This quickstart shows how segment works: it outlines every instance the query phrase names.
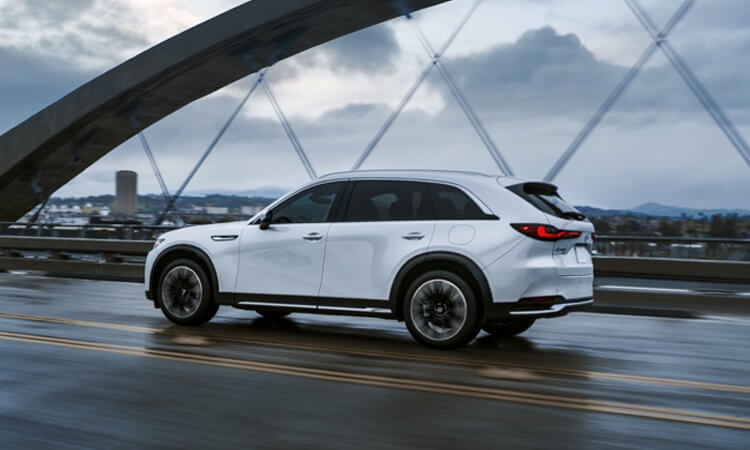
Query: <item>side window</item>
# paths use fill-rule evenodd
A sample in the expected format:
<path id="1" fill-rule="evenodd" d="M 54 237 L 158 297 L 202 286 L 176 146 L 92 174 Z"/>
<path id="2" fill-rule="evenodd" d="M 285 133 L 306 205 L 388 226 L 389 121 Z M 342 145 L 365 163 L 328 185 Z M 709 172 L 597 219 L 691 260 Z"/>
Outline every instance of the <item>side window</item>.
<path id="1" fill-rule="evenodd" d="M 274 209 L 272 215 L 272 223 L 276 224 L 293 223 L 319 223 L 328 221 L 331 209 L 343 183 L 338 182 L 325 184 L 313 187 L 296 195 Z"/>
<path id="2" fill-rule="evenodd" d="M 435 211 L 435 216 L 437 220 L 481 220 L 496 219 L 495 216 L 485 214 L 477 204 L 463 192 L 455 187 L 437 184 L 433 184 L 432 188 Z"/>
<path id="3" fill-rule="evenodd" d="M 432 207 L 429 186 L 425 183 L 402 181 L 356 181 L 353 187 L 346 213 L 343 220 L 347 222 L 425 220 L 432 220 Z"/>

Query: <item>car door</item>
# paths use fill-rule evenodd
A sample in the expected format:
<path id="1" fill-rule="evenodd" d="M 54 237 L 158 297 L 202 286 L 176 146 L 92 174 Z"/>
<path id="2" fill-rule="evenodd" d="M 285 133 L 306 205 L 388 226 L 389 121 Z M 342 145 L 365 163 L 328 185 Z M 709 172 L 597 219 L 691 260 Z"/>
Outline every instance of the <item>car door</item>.
<path id="1" fill-rule="evenodd" d="M 240 301 L 264 301 L 270 303 L 285 303 L 316 306 L 321 280 L 327 234 L 333 209 L 346 182 L 334 182 L 313 186 L 293 196 L 270 211 L 270 222 L 267 229 L 257 224 L 251 224 L 244 228 L 241 236 L 237 288 Z"/>
<path id="2" fill-rule="evenodd" d="M 347 307 L 353 309 L 382 306 L 386 308 L 392 281 L 400 267 L 410 258 L 427 250 L 433 235 L 432 203 L 428 184 L 418 182 L 387 180 L 363 180 L 353 181 L 345 210 L 340 220 L 335 221 L 329 229 L 325 265 L 321 287 L 319 308 L 330 307 Z"/>

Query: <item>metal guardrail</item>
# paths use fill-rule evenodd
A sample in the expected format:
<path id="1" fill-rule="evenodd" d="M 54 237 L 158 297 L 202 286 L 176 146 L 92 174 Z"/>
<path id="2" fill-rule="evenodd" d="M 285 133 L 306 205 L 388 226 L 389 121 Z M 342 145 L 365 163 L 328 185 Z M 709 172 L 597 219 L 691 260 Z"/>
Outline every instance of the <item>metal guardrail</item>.
<path id="1" fill-rule="evenodd" d="M 92 239 L 66 239 L 39 237 L 0 237 L 0 270 L 16 270 L 37 271 L 75 276 L 103 278 L 118 280 L 142 281 L 145 256 L 153 245 L 153 241 Z"/>
<path id="2" fill-rule="evenodd" d="M 52 272 L 102 276 L 109 274 L 126 278 L 132 275 L 142 276 L 142 264 L 153 243 L 152 239 L 130 240 L 64 238 L 16 236 L 0 236 L 0 270 L 36 270 L 46 272 Z M 678 280 L 682 279 L 725 282 L 750 282 L 750 263 L 736 261 L 690 260 L 669 258 L 617 257 L 595 255 L 594 259 L 595 273 L 600 276 L 641 277 L 660 278 Z M 145 227 L 151 230 L 162 230 L 166 227 Z"/>
<path id="3" fill-rule="evenodd" d="M 67 238 L 90 239 L 121 240 L 154 240 L 161 234 L 176 228 L 172 226 L 166 226 L 131 224 L 84 224 L 40 223 L 0 222 L 0 236 L 17 236 L 40 237 Z"/>
<path id="4" fill-rule="evenodd" d="M 595 250 L 598 255 L 607 256 L 649 258 L 660 258 L 700 260 L 750 261 L 750 239 L 709 238 L 676 237 L 600 235 L 595 242 Z"/>
<path id="5" fill-rule="evenodd" d="M 605 256 L 702 260 L 750 261 L 750 239 L 706 238 L 646 236 L 599 235 L 595 242 L 596 255 Z M 28 236 L 66 238 L 128 240 L 154 240 L 161 234 L 177 228 L 173 226 L 165 226 L 130 224 L 91 224 L 77 225 L 54 223 L 50 224 L 40 223 L 28 224 L 16 222 L 0 222 L 0 236 Z"/>
<path id="6" fill-rule="evenodd" d="M 145 256 L 154 244 L 152 240 L 122 240 L 34 237 L 0 237 L 0 270 L 36 271 L 56 275 L 122 281 L 143 282 Z M 750 315 L 750 298 L 742 296 L 712 295 L 689 295 L 659 292 L 646 294 L 641 291 L 628 291 L 597 288 L 595 294 L 597 301 L 596 310 L 602 312 L 624 312 L 630 314 L 668 315 L 682 317 L 706 314 Z M 716 282 L 739 282 L 750 283 L 750 263 L 733 261 L 708 261 L 655 258 L 609 257 L 594 257 L 595 275 L 601 276 L 661 278 L 665 279 Z"/>

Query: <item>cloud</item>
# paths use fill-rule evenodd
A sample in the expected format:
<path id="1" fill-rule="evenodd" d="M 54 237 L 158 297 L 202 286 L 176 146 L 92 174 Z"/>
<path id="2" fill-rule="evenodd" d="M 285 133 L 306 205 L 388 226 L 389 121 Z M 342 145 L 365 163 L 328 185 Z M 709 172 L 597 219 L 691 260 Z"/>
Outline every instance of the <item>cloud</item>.
<path id="1" fill-rule="evenodd" d="M 13 28 L 30 23 L 37 23 L 43 26 L 59 26 L 78 19 L 83 12 L 91 10 L 95 5 L 95 0 L 68 0 L 64 2 L 56 1 L 52 2 L 45 0 L 26 0 L 21 2 L 13 1 L 0 3 L 0 26 L 3 28 Z"/>
<path id="2" fill-rule="evenodd" d="M 149 43 L 145 30 L 150 21 L 147 17 L 143 18 L 128 0 L 82 0 L 58 1 L 30 0 L 21 2 L 0 0 L 0 40 L 2 47 L 17 50 L 88 69 L 101 70 L 124 60 L 146 47 Z M 136 22 L 140 26 L 132 26 Z"/>
<path id="3" fill-rule="evenodd" d="M 586 48 L 575 34 L 562 35 L 550 27 L 526 31 L 515 43 L 497 45 L 485 51 L 469 55 L 446 59 L 446 65 L 473 104 L 479 108 L 499 116 L 536 115 L 548 116 L 592 111 L 604 98 L 625 72 L 625 68 L 600 60 Z"/>
<path id="4" fill-rule="evenodd" d="M 48 60 L 35 55 L 17 50 L 0 47 L 0 58 L 3 68 L 0 72 L 0 98 L 2 98 L 2 107 L 0 107 L 0 134 L 11 128 L 65 95 L 89 79 L 94 77 L 96 73 L 81 70 L 56 60 Z"/>
<path id="5" fill-rule="evenodd" d="M 379 74 L 393 70 L 400 54 L 400 47 L 393 29 L 389 24 L 379 24 L 347 35 L 308 51 L 296 58 L 298 62 L 306 66 L 325 67 L 336 73 L 354 72 Z"/>
<path id="6" fill-rule="evenodd" d="M 330 63 L 333 70 L 347 70 L 381 72 L 393 69 L 396 60 L 400 49 L 393 30 L 389 25 L 378 25 L 357 32 L 336 40 L 325 46 L 325 51 L 331 59 Z"/>
<path id="7" fill-rule="evenodd" d="M 487 31 L 465 30 L 443 60 L 518 175 L 541 178 L 628 69 L 628 58 L 609 58 L 629 39 L 638 52 L 648 44 L 647 36 L 630 15 L 606 15 L 610 33 L 592 33 L 598 19 L 580 19 L 609 8 L 591 0 L 593 9 L 549 0 L 534 2 L 537 9 L 549 3 L 573 12 L 567 26 L 542 26 L 549 18 L 533 10 L 534 25 L 514 23 L 514 33 L 486 38 Z M 570 201 L 609 207 L 628 207 L 647 201 L 698 206 L 707 205 L 740 206 L 748 194 L 746 168 L 668 63 L 657 53 L 558 179 Z M 156 14 L 164 21 L 162 36 L 177 31 L 193 20 L 194 7 L 171 0 L 99 0 L 70 2 L 66 12 L 59 9 L 63 2 L 0 2 L 0 99 L 0 130 L 6 129 L 150 43 L 160 42 Z M 269 74 L 271 86 L 318 173 L 348 169 L 373 137 L 415 75 L 424 56 L 411 35 L 392 22 L 350 35 L 280 63 Z M 365 168 L 452 168 L 493 172 L 496 167 L 440 77 L 436 72 L 394 124 L 365 164 Z M 191 184 L 187 191 L 237 191 L 260 186 L 294 187 L 308 178 L 281 127 L 259 89 Z M 749 60 L 750 31 L 743 30 L 738 17 L 726 19 L 734 26 L 722 33 L 722 17 L 732 11 L 700 2 L 669 38 L 744 133 L 750 120 Z M 249 87 L 250 78 L 186 107 L 145 131 L 172 192 L 176 189 Z M 160 192 L 138 141 L 134 138 L 102 159 L 62 190 L 64 196 L 113 191 L 115 170 L 132 169 L 139 172 L 140 192 Z M 438 39 L 445 23 L 424 28 L 430 39 Z M 523 18 L 526 1 L 511 5 Z M 624 37 L 610 31 L 631 24 Z M 505 2 L 485 2 L 485 8 L 501 7 Z M 475 19 L 482 22 L 493 16 L 486 11 Z M 145 26 L 134 28 L 131 24 L 143 16 Z M 712 15 L 704 15 L 698 8 L 712 9 Z M 498 25 L 493 17 L 489 30 Z"/>
<path id="8" fill-rule="evenodd" d="M 629 68 L 598 59 L 575 34 L 560 34 L 550 26 L 526 32 L 514 43 L 497 45 L 484 51 L 464 56 L 446 59 L 445 63 L 472 104 L 486 115 L 501 118 L 524 116 L 529 117 L 567 117 L 588 118 L 602 103 L 624 76 Z M 611 110 L 610 118 L 633 122 L 648 120 L 657 115 L 675 120 L 688 120 L 706 113 L 662 54 L 657 52 L 650 63 L 641 71 Z M 740 40 L 718 50 L 712 46 L 692 48 L 684 52 L 684 58 L 691 66 L 700 68 L 697 73 L 712 93 L 730 107 L 747 109 L 750 104 L 750 92 L 746 89 L 747 77 L 744 71 L 705 69 L 715 67 L 718 58 L 724 63 L 750 49 L 750 35 L 747 40 Z M 433 79 L 433 86 L 445 90 L 441 79 Z M 747 66 L 750 71 L 750 62 L 734 62 L 733 66 Z M 739 114 L 737 118 L 746 119 L 747 114 Z"/>

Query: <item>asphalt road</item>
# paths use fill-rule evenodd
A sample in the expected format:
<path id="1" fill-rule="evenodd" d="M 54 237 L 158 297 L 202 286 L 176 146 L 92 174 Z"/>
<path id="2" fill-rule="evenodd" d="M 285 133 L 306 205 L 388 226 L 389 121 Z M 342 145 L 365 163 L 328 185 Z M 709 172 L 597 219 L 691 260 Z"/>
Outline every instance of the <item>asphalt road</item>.
<path id="1" fill-rule="evenodd" d="M 442 449 L 507 448 L 601 449 L 605 448 L 746 449 L 750 444 L 750 320 L 733 318 L 686 320 L 582 313 L 539 322 L 521 338 L 498 340 L 483 334 L 469 347 L 455 351 L 430 351 L 413 342 L 402 323 L 371 319 L 293 314 L 288 320 L 268 321 L 251 312 L 223 309 L 209 325 L 195 329 L 172 326 L 144 298 L 140 284 L 58 279 L 0 274 L 0 449 L 36 448 L 303 448 L 307 449 L 398 448 Z"/>

